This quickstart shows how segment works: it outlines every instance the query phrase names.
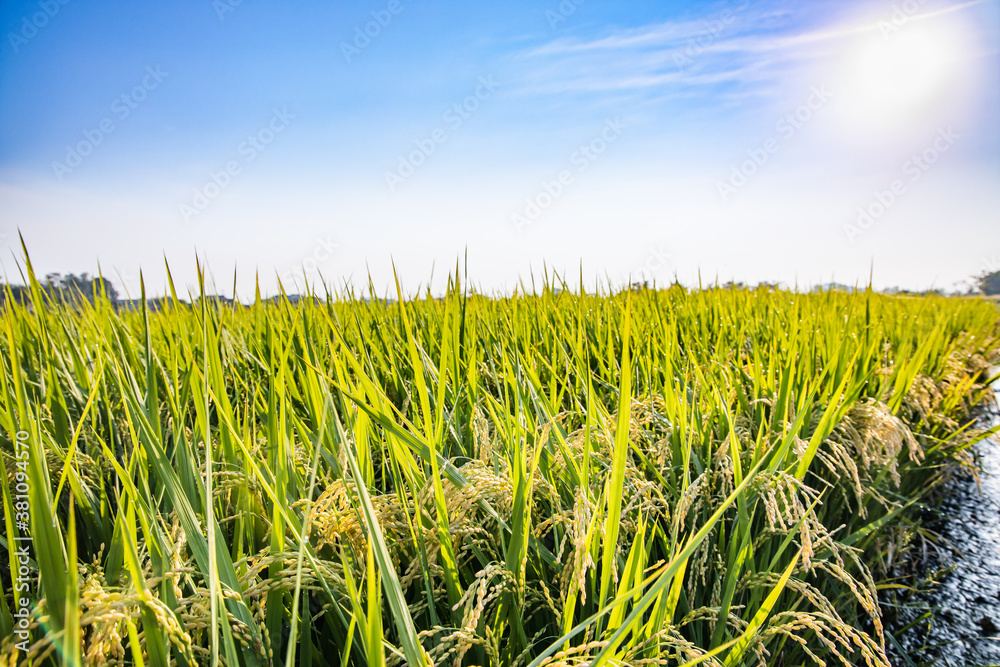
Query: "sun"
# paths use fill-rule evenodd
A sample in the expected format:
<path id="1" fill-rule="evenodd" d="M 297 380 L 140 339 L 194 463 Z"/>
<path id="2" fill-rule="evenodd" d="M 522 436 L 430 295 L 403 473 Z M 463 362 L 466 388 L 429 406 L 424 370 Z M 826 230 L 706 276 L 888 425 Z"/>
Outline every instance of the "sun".
<path id="1" fill-rule="evenodd" d="M 913 108 L 930 101 L 942 88 L 954 57 L 954 45 L 942 35 L 931 29 L 914 29 L 887 39 L 875 41 L 860 52 L 854 63 L 857 91 L 870 106 L 872 110 L 891 114 Z"/>
<path id="2" fill-rule="evenodd" d="M 962 37 L 962 31 L 954 23 L 942 20 L 913 18 L 903 25 L 869 32 L 848 49 L 840 75 L 841 102 L 850 122 L 849 129 L 864 134 L 875 132 L 896 134 L 916 125 L 929 122 L 954 100 L 956 84 L 964 75 L 966 42 Z"/>

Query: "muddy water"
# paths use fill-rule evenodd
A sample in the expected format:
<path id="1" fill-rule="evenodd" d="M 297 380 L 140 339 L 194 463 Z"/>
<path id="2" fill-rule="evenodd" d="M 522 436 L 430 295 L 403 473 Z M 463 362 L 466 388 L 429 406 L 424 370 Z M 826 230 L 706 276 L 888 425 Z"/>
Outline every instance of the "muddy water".
<path id="1" fill-rule="evenodd" d="M 941 501 L 929 523 L 944 539 L 941 550 L 930 553 L 923 566 L 927 574 L 940 573 L 940 585 L 929 592 L 916 595 L 901 612 L 902 621 L 915 621 L 927 611 L 933 612 L 933 617 L 919 621 L 900 639 L 905 657 L 896 652 L 894 665 L 936 665 L 962 667 L 1000 665 L 1000 443 L 996 438 L 979 444 L 977 454 L 981 470 L 978 481 L 970 474 L 958 475 L 946 484 Z M 1000 417 L 993 411 L 984 418 L 995 423 Z M 1000 381 L 994 387 L 1000 395 Z"/>

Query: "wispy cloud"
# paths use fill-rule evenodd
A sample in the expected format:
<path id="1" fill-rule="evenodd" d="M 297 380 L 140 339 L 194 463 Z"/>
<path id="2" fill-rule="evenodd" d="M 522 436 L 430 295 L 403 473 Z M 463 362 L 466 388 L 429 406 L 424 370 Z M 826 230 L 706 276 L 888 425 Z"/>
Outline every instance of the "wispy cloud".
<path id="1" fill-rule="evenodd" d="M 665 98 L 686 98 L 709 95 L 723 103 L 777 95 L 782 87 L 776 84 L 793 71 L 840 52 L 845 40 L 880 31 L 878 16 L 863 22 L 818 28 L 799 24 L 805 8 L 795 9 L 796 5 L 764 6 L 744 0 L 737 0 L 697 18 L 670 21 L 618 30 L 591 38 L 561 37 L 521 53 L 521 60 L 532 63 L 521 90 L 523 94 L 608 93 L 628 93 Z M 975 0 L 924 10 L 907 18 L 914 21 L 933 19 L 942 14 L 960 11 L 984 1 Z M 893 4 L 885 3 L 886 19 L 893 13 Z"/>

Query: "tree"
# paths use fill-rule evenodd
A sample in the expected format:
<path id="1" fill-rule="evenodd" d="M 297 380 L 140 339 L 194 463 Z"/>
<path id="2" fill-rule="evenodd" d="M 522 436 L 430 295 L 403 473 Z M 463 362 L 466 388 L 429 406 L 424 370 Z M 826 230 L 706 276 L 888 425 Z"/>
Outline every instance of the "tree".
<path id="1" fill-rule="evenodd" d="M 9 290 L 14 302 L 24 305 L 30 303 L 30 291 L 27 287 L 19 285 L 7 285 L 0 282 L 0 307 L 6 302 Z"/>
<path id="2" fill-rule="evenodd" d="M 72 303 L 81 298 L 93 303 L 95 295 L 103 293 L 112 304 L 118 301 L 119 294 L 111 282 L 104 278 L 98 277 L 92 278 L 88 272 L 77 275 L 72 273 L 65 275 L 55 272 L 46 274 L 42 288 L 48 297 L 54 301 Z"/>
<path id="3" fill-rule="evenodd" d="M 1000 294 L 1000 271 L 995 271 L 991 273 L 984 273 L 974 279 L 980 291 L 986 295 L 996 295 Z"/>
<path id="4" fill-rule="evenodd" d="M 92 280 L 92 287 L 93 293 L 99 294 L 103 292 L 108 300 L 113 304 L 117 303 L 119 299 L 119 294 L 111 282 L 104 278 L 97 277 Z"/>

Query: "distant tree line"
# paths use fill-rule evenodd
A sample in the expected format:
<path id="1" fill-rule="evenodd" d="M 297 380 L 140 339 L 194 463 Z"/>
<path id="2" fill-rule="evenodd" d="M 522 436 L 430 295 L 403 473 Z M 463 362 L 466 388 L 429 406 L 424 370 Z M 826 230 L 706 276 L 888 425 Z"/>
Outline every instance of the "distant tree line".
<path id="1" fill-rule="evenodd" d="M 83 299 L 93 303 L 95 297 L 103 293 L 111 304 L 123 309 L 141 309 L 141 299 L 120 300 L 118 291 L 110 281 L 101 277 L 93 277 L 85 272 L 79 275 L 71 273 L 64 275 L 54 272 L 46 275 L 41 287 L 47 299 L 53 302 L 73 303 Z M 984 272 L 971 278 L 966 294 L 1000 295 L 1000 271 Z M 31 289 L 22 285 L 5 285 L 0 281 L 0 306 L 4 303 L 9 295 L 18 303 L 27 304 L 31 302 Z M 856 287 L 834 283 L 816 287 L 816 291 L 840 290 L 853 291 Z M 894 294 L 946 294 L 942 289 L 923 292 L 913 292 L 896 288 L 884 291 Z M 153 311 L 162 309 L 170 299 L 164 298 L 148 299 L 148 305 Z M 748 287 L 741 282 L 729 281 L 722 286 L 727 289 L 742 289 Z M 648 282 L 635 282 L 629 288 L 637 291 L 652 288 Z M 226 297 L 213 295 L 205 298 L 223 304 L 231 304 L 232 300 Z M 760 283 L 757 288 L 778 289 L 778 283 Z M 293 304 L 303 298 L 296 294 L 287 296 Z"/>
<path id="2" fill-rule="evenodd" d="M 82 299 L 93 302 L 96 296 L 103 294 L 112 304 L 116 304 L 120 298 L 118 292 L 111 282 L 101 277 L 91 277 L 87 272 L 77 275 L 72 273 L 65 275 L 58 273 L 50 273 L 46 275 L 41 287 L 45 297 L 53 302 L 70 303 L 76 302 Z M 6 285 L 0 284 L 0 304 L 8 298 L 8 294 L 16 301 L 23 304 L 31 303 L 31 287 L 20 285 Z"/>
<path id="3" fill-rule="evenodd" d="M 142 310 L 143 299 L 121 299 L 118 291 L 111 282 L 101 277 L 94 277 L 85 272 L 79 275 L 71 273 L 65 275 L 54 272 L 46 275 L 40 286 L 45 299 L 53 303 L 79 303 L 82 299 L 92 303 L 103 294 L 112 305 L 121 310 Z M 32 302 L 31 287 L 23 285 L 6 285 L 0 282 L 0 307 L 5 302 L 9 294 L 15 302 L 27 305 Z M 170 296 L 148 298 L 145 305 L 152 311 L 162 310 L 173 301 Z M 204 298 L 210 303 L 221 305 L 232 305 L 234 300 L 220 295 L 208 295 Z M 179 299 L 176 303 L 188 305 L 185 301 Z M 196 299 L 195 304 L 199 303 L 201 299 Z"/>
<path id="4" fill-rule="evenodd" d="M 46 275 L 45 290 L 52 300 L 71 301 L 81 297 L 93 302 L 94 298 L 103 293 L 110 302 L 115 303 L 119 300 L 119 293 L 111 282 L 101 277 L 92 277 L 85 272 L 78 276 L 72 273 L 64 276 L 58 273 L 50 273 Z"/>

